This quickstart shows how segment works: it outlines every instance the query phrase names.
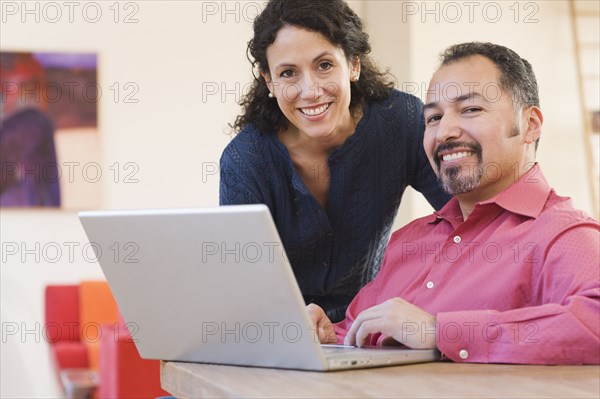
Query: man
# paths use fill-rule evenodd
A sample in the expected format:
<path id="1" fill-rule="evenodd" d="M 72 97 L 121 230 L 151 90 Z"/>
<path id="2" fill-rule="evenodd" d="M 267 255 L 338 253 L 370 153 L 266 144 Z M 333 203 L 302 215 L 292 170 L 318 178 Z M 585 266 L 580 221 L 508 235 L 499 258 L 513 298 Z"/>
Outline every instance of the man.
<path id="1" fill-rule="evenodd" d="M 443 53 L 441 66 L 431 80 L 424 112 L 426 126 L 424 145 L 429 160 L 446 190 L 455 196 L 444 208 L 430 216 L 416 220 L 393 234 L 378 276 L 360 291 L 348 308 L 345 320 L 333 326 L 318 306 L 311 304 L 308 308 L 323 343 L 339 342 L 357 346 L 400 343 L 412 348 L 436 348 L 446 357 L 457 362 L 553 364 L 600 364 L 600 228 L 598 222 L 573 208 L 569 198 L 559 196 L 551 189 L 534 158 L 543 120 L 539 104 L 537 84 L 530 64 L 508 48 L 488 43 L 466 43 L 450 47 Z"/>

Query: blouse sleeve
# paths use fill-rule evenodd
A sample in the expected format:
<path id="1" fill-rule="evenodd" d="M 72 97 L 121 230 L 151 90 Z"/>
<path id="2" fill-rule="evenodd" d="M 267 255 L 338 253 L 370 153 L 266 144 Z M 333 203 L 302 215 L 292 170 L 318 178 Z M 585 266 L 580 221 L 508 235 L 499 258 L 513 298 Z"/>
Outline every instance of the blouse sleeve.
<path id="1" fill-rule="evenodd" d="M 263 202 L 259 193 L 258 185 L 253 176 L 252 172 L 240 154 L 234 146 L 230 144 L 224 151 L 220 160 L 220 190 L 219 201 L 220 205 L 251 204 L 261 203 Z"/>

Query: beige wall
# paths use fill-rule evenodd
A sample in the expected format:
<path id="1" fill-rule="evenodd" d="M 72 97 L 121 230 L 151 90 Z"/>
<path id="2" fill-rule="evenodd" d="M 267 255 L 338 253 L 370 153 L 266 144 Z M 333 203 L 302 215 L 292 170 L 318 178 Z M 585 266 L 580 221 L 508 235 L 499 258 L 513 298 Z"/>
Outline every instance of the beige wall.
<path id="1" fill-rule="evenodd" d="M 261 2 L 227 2 L 227 14 L 222 2 L 154 1 L 130 2 L 139 8 L 120 9 L 119 23 L 114 23 L 113 2 L 98 2 L 103 13 L 99 23 L 88 23 L 82 16 L 83 2 L 75 11 L 72 24 L 65 7 L 61 21 L 54 24 L 27 14 L 25 23 L 21 22 L 22 13 L 7 15 L 7 3 L 20 6 L 22 2 L 3 2 L 3 22 L 0 28 L 2 50 L 49 51 L 96 51 L 99 55 L 100 84 L 104 96 L 100 104 L 100 161 L 104 176 L 98 183 L 103 208 L 174 207 L 213 205 L 218 204 L 218 174 L 215 168 L 222 150 L 230 139 L 224 132 L 239 110 L 235 103 L 251 76 L 245 56 L 245 46 L 251 32 L 251 21 Z M 385 0 L 351 3 L 365 19 L 373 44 L 373 55 L 383 65 L 389 66 L 400 82 L 426 83 L 432 73 L 436 54 L 448 44 L 469 40 L 488 40 L 509 46 L 531 61 L 538 75 L 546 123 L 538 157 L 548 177 L 560 193 L 572 195 L 578 207 L 590 209 L 575 80 L 570 31 L 565 1 L 538 2 L 537 23 L 528 24 L 511 20 L 509 2 L 498 2 L 506 16 L 494 25 L 475 12 L 472 24 L 465 15 L 457 24 L 443 21 L 455 15 L 441 12 L 439 23 L 430 14 L 423 23 L 420 14 L 401 14 L 423 3 Z M 50 283 L 78 282 L 82 279 L 103 277 L 97 264 L 89 262 L 81 249 L 87 241 L 73 211 L 20 211 L 2 210 L 0 221 L 3 259 L 1 268 L 2 344 L 1 397 L 52 397 L 58 395 L 49 364 L 47 348 L 40 331 L 23 335 L 23 328 L 35 331 L 43 321 L 43 287 Z M 430 211 L 419 196 L 410 194 L 403 203 L 399 224 Z M 111 89 L 116 82 L 122 88 L 128 83 L 140 90 L 132 96 L 138 103 L 126 103 L 124 95 L 133 91 L 123 91 L 115 103 Z M 126 24 L 122 20 L 132 11 L 139 22 Z M 125 176 L 133 170 L 138 183 L 125 183 Z M 64 253 L 55 263 L 53 250 L 58 247 Z M 15 336 L 6 334 L 16 323 L 20 330 Z M 115 182 L 114 163 L 119 163 L 121 174 Z M 88 9 L 88 18 L 94 18 L 93 9 Z M 127 162 L 135 168 L 124 169 Z M 71 258 L 68 248 L 75 248 Z M 22 249 L 34 250 L 26 255 Z"/>

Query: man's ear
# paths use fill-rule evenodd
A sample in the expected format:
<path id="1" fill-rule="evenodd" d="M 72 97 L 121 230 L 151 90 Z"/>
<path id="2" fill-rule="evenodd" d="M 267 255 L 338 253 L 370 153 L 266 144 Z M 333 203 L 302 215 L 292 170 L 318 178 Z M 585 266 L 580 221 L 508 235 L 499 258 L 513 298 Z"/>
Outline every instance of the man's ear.
<path id="1" fill-rule="evenodd" d="M 529 144 L 534 143 L 541 135 L 541 129 L 543 122 L 543 116 L 542 112 L 540 108 L 536 106 L 532 106 L 525 110 L 525 115 L 526 119 L 527 127 L 524 138 L 526 143 Z"/>

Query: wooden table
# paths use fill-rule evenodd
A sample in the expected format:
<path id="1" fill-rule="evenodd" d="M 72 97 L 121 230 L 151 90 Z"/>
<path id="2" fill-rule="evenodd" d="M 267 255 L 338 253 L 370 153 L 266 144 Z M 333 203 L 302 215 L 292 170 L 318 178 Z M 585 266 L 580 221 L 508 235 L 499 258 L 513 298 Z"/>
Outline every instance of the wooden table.
<path id="1" fill-rule="evenodd" d="M 283 398 L 287 397 L 302 398 L 347 398 L 351 397 L 378 398 L 573 398 L 600 398 L 600 366 L 540 366 L 461 364 L 441 362 L 336 372 L 311 372 L 172 362 L 161 362 L 161 386 L 177 398 Z"/>

